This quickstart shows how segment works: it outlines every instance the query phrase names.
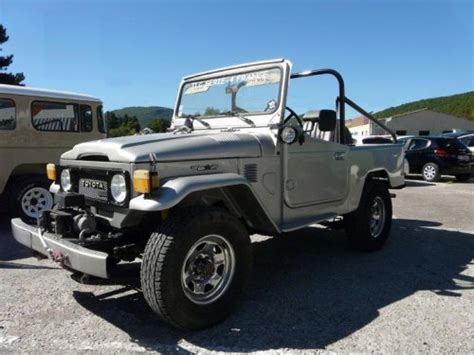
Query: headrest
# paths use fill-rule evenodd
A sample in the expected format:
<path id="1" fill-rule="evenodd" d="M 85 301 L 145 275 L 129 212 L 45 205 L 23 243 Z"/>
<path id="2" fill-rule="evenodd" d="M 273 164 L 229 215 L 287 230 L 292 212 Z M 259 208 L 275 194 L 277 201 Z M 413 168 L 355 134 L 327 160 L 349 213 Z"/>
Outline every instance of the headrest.
<path id="1" fill-rule="evenodd" d="M 302 118 L 304 122 L 318 122 L 319 120 L 319 115 L 320 111 L 318 110 L 312 110 L 305 113 L 304 114 Z"/>

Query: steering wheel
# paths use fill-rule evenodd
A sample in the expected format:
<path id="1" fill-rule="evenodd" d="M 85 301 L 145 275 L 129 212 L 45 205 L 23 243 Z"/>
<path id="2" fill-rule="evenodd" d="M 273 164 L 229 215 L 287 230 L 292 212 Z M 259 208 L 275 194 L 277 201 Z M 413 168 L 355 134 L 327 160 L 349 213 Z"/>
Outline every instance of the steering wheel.
<path id="1" fill-rule="evenodd" d="M 290 113 L 290 115 L 289 116 L 285 118 L 284 122 L 285 124 L 293 117 L 295 117 L 301 127 L 303 127 L 303 122 L 302 120 L 297 113 L 287 106 L 286 107 L 286 111 L 287 109 Z"/>

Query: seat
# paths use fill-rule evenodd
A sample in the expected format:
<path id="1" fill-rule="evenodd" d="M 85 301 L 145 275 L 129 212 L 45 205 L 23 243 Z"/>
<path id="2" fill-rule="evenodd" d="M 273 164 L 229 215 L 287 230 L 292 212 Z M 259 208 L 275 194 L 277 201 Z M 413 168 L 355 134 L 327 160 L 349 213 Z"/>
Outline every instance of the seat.
<path id="1" fill-rule="evenodd" d="M 310 137 L 327 141 L 332 141 L 334 136 L 333 131 L 321 131 L 319 128 L 320 114 L 321 110 L 310 110 L 303 114 L 302 118 L 303 122 L 303 127 L 304 131 L 310 135 Z"/>

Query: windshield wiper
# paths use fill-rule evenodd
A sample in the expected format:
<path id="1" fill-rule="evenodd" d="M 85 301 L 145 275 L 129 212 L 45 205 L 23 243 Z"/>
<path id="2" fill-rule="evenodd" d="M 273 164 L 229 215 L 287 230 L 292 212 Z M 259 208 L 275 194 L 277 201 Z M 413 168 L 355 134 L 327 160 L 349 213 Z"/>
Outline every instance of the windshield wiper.
<path id="1" fill-rule="evenodd" d="M 249 125 L 253 127 L 256 127 L 254 121 L 243 115 L 239 112 L 234 110 L 235 111 L 228 111 L 220 113 L 220 115 L 228 115 L 239 118 L 241 120 Z"/>
<path id="2" fill-rule="evenodd" d="M 205 127 L 209 129 L 211 128 L 210 124 L 202 119 L 201 117 L 200 119 L 200 115 L 184 115 L 183 118 L 189 119 L 192 121 L 196 121 L 198 122 Z M 194 128 L 190 127 L 188 128 L 190 128 L 194 130 Z"/>

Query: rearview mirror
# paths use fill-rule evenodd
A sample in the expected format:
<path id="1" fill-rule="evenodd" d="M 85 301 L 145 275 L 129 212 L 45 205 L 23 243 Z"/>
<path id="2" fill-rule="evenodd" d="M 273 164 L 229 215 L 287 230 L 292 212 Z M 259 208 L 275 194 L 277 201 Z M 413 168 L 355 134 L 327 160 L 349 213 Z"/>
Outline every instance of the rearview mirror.
<path id="1" fill-rule="evenodd" d="M 327 132 L 334 131 L 336 127 L 337 117 L 336 112 L 332 110 L 324 109 L 319 111 L 319 122 L 318 129 L 323 132 Z"/>

